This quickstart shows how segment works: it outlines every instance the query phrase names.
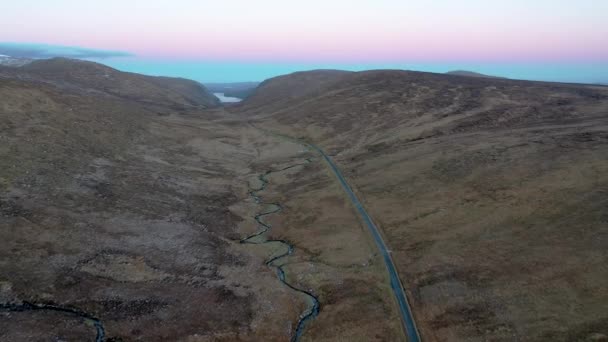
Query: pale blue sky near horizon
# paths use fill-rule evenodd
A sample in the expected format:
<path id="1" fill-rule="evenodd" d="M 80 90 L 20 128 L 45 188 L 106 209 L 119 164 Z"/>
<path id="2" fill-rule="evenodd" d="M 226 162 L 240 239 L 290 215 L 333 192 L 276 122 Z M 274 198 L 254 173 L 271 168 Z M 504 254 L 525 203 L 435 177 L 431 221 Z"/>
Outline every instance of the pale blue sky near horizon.
<path id="1" fill-rule="evenodd" d="M 293 63 L 285 62 L 281 63 L 243 62 L 229 61 L 225 62 L 207 61 L 180 61 L 149 59 L 143 59 L 135 57 L 113 57 L 94 60 L 121 70 L 159 76 L 169 76 L 189 78 L 204 83 L 261 81 L 273 77 L 298 71 L 318 69 L 335 69 L 355 71 L 378 69 L 397 69 L 443 73 L 455 70 L 465 70 L 514 79 L 597 84 L 596 83 L 608 84 L 608 63 L 598 62 L 579 63 L 551 62 L 546 63 L 536 62 L 500 63 L 478 62 L 442 62 L 428 63 L 416 62 L 406 63 Z"/>
<path id="2" fill-rule="evenodd" d="M 432 62 L 372 62 L 362 63 L 309 61 L 296 62 L 284 61 L 272 62 L 231 60 L 221 61 L 205 59 L 200 60 L 151 58 L 141 57 L 127 51 L 95 49 L 83 47 L 25 43 L 0 43 L 0 54 L 38 58 L 46 58 L 57 56 L 88 59 L 116 68 L 120 70 L 158 76 L 168 76 L 188 78 L 204 83 L 241 82 L 258 82 L 273 77 L 298 71 L 318 69 L 335 69 L 357 71 L 376 69 L 395 69 L 421 71 L 442 73 L 455 70 L 465 70 L 514 79 L 595 84 L 608 84 L 608 61 L 587 61 L 507 62 L 469 61 L 447 62 L 438 61 Z"/>
<path id="3" fill-rule="evenodd" d="M 517 79 L 587 83 L 608 83 L 608 0 L 318 0 L 296 1 L 274 0 L 115 0 L 93 1 L 58 0 L 5 1 L 0 12 L 0 54 L 20 53 L 40 58 L 63 56 L 96 60 L 122 70 L 155 75 L 178 76 L 205 82 L 259 81 L 282 74 L 309 69 L 404 69 L 438 72 L 460 69 Z"/>

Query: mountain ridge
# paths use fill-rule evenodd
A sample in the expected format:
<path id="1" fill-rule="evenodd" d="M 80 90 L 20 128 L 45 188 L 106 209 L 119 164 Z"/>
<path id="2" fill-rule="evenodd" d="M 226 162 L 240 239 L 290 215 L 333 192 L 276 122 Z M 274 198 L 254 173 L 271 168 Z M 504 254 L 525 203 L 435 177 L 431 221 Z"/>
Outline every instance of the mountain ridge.
<path id="1" fill-rule="evenodd" d="M 92 91 L 131 100 L 161 105 L 173 105 L 181 107 L 195 107 L 210 108 L 219 106 L 219 100 L 198 82 L 181 78 L 150 76 L 120 71 L 102 64 L 88 61 L 60 57 L 56 58 L 35 60 L 18 68 L 10 68 L 6 67 L 0 71 L 6 77 L 13 77 L 26 78 L 30 80 L 52 83 L 56 86 L 73 91 Z"/>
<path id="2" fill-rule="evenodd" d="M 452 70 L 454 71 L 450 71 L 446 72 L 446 74 L 451 75 L 464 76 L 471 77 L 492 78 L 505 78 L 503 77 L 493 76 L 480 73 L 466 70 Z"/>
<path id="3" fill-rule="evenodd" d="M 258 127 L 320 146 L 331 156 L 382 231 L 407 293 L 422 339 L 429 341 L 462 340 L 511 340 L 515 334 L 534 340 L 583 340 L 606 331 L 608 319 L 601 306 L 606 297 L 601 285 L 608 274 L 603 265 L 608 255 L 597 241 L 608 232 L 602 205 L 608 201 L 604 188 L 608 187 L 608 88 L 601 86 L 474 77 L 408 71 L 380 70 L 344 74 L 323 85 L 302 83 L 307 75 L 298 75 L 291 83 L 289 79 L 269 80 L 254 96 L 270 100 L 275 94 L 264 94 L 287 84 L 296 84 L 291 94 L 284 86 L 280 105 L 251 98 L 228 110 L 234 115 L 248 120 Z M 585 281 L 562 283 L 562 276 Z M 553 316 L 551 323 L 541 317 Z M 582 311 L 573 314 L 573 305 Z"/>

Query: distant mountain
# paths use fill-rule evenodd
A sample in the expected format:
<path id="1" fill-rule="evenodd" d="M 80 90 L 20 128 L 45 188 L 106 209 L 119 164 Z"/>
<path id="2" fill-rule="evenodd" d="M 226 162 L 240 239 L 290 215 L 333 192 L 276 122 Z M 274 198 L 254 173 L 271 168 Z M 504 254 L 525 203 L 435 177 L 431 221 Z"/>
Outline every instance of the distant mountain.
<path id="1" fill-rule="evenodd" d="M 240 99 L 244 99 L 250 96 L 261 82 L 236 82 L 234 83 L 204 83 L 205 87 L 212 93 L 222 93 L 228 97 L 235 97 Z"/>
<path id="2" fill-rule="evenodd" d="M 237 90 L 254 88 L 258 86 L 261 82 L 233 82 L 219 83 L 204 83 L 205 87 L 210 91 L 215 92 L 221 92 L 231 90 Z"/>
<path id="3" fill-rule="evenodd" d="M 256 88 L 254 93 L 245 101 L 250 107 L 267 106 L 278 109 L 282 108 L 290 104 L 294 100 L 310 94 L 322 91 L 326 86 L 339 80 L 343 77 L 353 73 L 348 71 L 334 70 L 312 70 L 314 71 L 298 72 L 269 79 L 263 82 Z"/>
<path id="4" fill-rule="evenodd" d="M 35 60 L 18 68 L 5 68 L 0 70 L 0 74 L 12 75 L 24 79 L 50 83 L 61 88 L 76 92 L 114 96 L 129 100 L 151 104 L 182 107 L 201 107 L 206 108 L 218 106 L 220 101 L 198 82 L 181 78 L 161 77 L 155 77 L 120 71 L 98 63 L 80 60 L 64 58 L 47 59 Z"/>
<path id="5" fill-rule="evenodd" d="M 502 77 L 493 76 L 475 72 L 463 70 L 453 70 L 455 71 L 450 71 L 445 74 L 451 75 L 464 76 L 471 77 L 490 78 L 504 78 Z"/>
<path id="6" fill-rule="evenodd" d="M 5 55 L 0 55 L 0 65 L 4 66 L 15 67 L 20 67 L 24 65 L 28 64 L 35 60 L 27 58 L 25 58 L 13 57 Z"/>

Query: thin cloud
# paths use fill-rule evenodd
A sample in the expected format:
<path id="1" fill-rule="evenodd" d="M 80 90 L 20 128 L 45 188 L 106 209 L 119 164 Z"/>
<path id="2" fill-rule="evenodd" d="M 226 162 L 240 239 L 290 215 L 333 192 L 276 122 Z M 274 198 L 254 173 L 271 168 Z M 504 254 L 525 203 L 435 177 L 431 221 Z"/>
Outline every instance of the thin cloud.
<path id="1" fill-rule="evenodd" d="M 0 42 L 0 55 L 6 55 L 14 57 L 38 59 L 57 57 L 63 57 L 83 59 L 96 58 L 127 57 L 133 56 L 133 54 L 127 52 L 106 50 L 92 49 L 80 47 L 29 43 L 4 43 Z"/>

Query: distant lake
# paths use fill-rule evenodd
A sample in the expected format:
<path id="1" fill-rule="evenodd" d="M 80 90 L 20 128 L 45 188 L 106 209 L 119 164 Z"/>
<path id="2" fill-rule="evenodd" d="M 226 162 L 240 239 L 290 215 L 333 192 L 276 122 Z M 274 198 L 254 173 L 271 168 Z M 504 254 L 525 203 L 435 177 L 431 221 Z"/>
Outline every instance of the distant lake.
<path id="1" fill-rule="evenodd" d="M 225 93 L 214 93 L 215 96 L 219 98 L 222 103 L 231 103 L 240 102 L 241 100 L 240 98 L 232 97 L 228 97 L 223 94 Z"/>

